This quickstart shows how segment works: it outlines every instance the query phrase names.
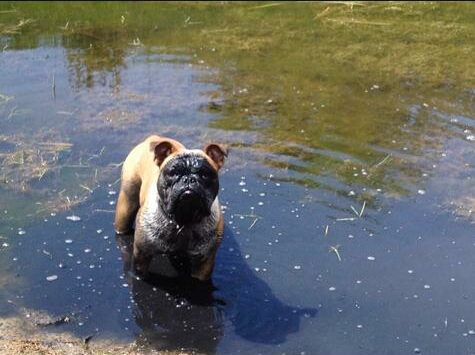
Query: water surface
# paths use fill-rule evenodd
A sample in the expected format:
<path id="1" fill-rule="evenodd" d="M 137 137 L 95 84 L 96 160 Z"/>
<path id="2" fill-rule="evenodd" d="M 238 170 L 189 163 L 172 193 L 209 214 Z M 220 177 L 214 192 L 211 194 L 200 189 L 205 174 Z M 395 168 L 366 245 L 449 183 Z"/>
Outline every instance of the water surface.
<path id="1" fill-rule="evenodd" d="M 408 3 L 322 3 L 297 5 L 281 3 L 190 4 L 126 3 L 1 3 L 0 8 L 0 271 L 0 312 L 3 317 L 41 311 L 55 317 L 70 316 L 70 323 L 42 327 L 47 331 L 68 331 L 79 337 L 136 343 L 145 349 L 172 350 L 224 354 L 314 354 L 473 353 L 475 349 L 475 287 L 473 283 L 475 183 L 474 61 L 475 10 L 472 4 Z M 159 277 L 147 284 L 130 274 L 130 238 L 116 238 L 112 226 L 121 163 L 132 147 L 151 133 L 168 135 L 195 149 L 213 141 L 229 145 L 232 151 L 222 174 L 220 195 L 226 219 L 225 239 L 219 252 L 212 288 Z"/>

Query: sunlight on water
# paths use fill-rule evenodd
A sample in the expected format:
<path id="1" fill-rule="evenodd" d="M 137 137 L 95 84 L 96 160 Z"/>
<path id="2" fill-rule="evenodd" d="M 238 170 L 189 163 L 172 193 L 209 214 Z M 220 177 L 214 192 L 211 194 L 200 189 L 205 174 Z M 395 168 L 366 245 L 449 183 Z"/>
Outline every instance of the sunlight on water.
<path id="1" fill-rule="evenodd" d="M 5 3 L 0 4 L 0 307 L 2 340 L 25 340 L 22 327 L 39 339 L 62 334 L 51 346 L 65 341 L 105 349 L 135 342 L 135 348 L 225 354 L 365 354 L 394 353 L 469 354 L 475 352 L 473 296 L 475 184 L 474 61 L 475 6 L 469 3 L 245 3 L 223 4 L 199 3 Z M 115 237 L 112 223 L 119 185 L 121 163 L 132 147 L 152 132 L 172 137 L 195 149 L 215 140 L 232 148 L 220 179 L 220 197 L 226 222 L 225 237 L 217 258 L 212 288 L 160 275 L 146 283 L 131 272 L 131 236 Z"/>

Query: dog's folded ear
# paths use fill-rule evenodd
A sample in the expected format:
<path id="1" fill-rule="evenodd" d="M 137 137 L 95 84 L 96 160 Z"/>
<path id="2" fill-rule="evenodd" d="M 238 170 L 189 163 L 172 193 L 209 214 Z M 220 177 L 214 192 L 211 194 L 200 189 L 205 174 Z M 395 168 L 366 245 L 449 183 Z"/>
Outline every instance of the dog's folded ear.
<path id="1" fill-rule="evenodd" d="M 211 143 L 213 144 L 208 144 L 203 150 L 211 159 L 217 166 L 218 170 L 224 165 L 224 161 L 226 156 L 228 156 L 228 152 L 226 148 L 224 146 L 217 144 Z"/>
<path id="2" fill-rule="evenodd" d="M 173 153 L 174 153 L 181 149 L 184 149 L 184 146 L 178 142 L 172 139 L 166 138 L 161 138 L 156 140 L 155 140 L 150 143 L 150 151 L 154 151 L 154 160 L 157 165 L 160 166 L 166 158 Z"/>

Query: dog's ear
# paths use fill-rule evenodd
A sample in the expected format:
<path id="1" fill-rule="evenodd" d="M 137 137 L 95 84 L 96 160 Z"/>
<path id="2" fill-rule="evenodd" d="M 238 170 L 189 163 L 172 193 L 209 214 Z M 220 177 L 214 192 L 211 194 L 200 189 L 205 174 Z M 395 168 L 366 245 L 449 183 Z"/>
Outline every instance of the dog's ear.
<path id="1" fill-rule="evenodd" d="M 219 171 L 224 164 L 224 161 L 228 154 L 228 153 L 227 149 L 223 146 L 218 144 L 211 143 L 213 144 L 208 144 L 204 149 L 204 151 L 211 159 L 216 165 Z"/>
<path id="2" fill-rule="evenodd" d="M 150 143 L 150 151 L 154 152 L 154 161 L 159 167 L 167 157 L 173 153 L 179 150 L 184 148 L 180 143 L 172 139 L 166 138 L 161 138 L 156 140 L 155 140 Z"/>

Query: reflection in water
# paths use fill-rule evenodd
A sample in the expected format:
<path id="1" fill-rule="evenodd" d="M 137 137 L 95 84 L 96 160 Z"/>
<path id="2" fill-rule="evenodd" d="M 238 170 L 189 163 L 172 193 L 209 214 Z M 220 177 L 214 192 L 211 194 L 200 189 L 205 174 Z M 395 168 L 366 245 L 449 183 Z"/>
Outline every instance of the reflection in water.
<path id="1" fill-rule="evenodd" d="M 91 29 L 75 29 L 74 33 L 63 37 L 63 45 L 66 51 L 66 56 L 70 78 L 71 87 L 77 91 L 84 88 L 92 89 L 95 85 L 108 86 L 112 89 L 119 90 L 121 83 L 121 71 L 125 66 L 124 59 L 125 59 L 127 43 L 124 43 L 123 38 L 113 33 L 109 32 L 102 33 L 93 28 Z"/>
<path id="2" fill-rule="evenodd" d="M 131 270 L 132 262 L 133 236 L 129 235 L 116 236 L 124 263 L 124 271 L 131 289 L 135 307 L 134 314 L 136 324 L 143 330 L 137 341 L 140 345 L 150 346 L 158 350 L 174 350 L 179 349 L 194 350 L 206 353 L 214 353 L 224 333 L 224 317 L 228 318 L 237 334 L 248 341 L 263 344 L 279 344 L 285 342 L 288 335 L 299 330 L 301 316 L 312 317 L 316 315 L 316 309 L 299 309 L 284 304 L 276 298 L 269 286 L 255 275 L 243 260 L 241 253 L 232 233 L 227 228 L 223 244 L 218 255 L 215 277 L 215 284 L 199 282 L 190 278 L 172 277 L 156 274 L 146 282 L 135 276 Z"/>
<path id="3" fill-rule="evenodd" d="M 353 6 L 346 2 L 261 5 L 249 4 L 174 3 L 80 2 L 75 3 L 0 2 L 0 206 L 0 272 L 8 277 L 8 300 L 56 315 L 79 311 L 81 320 L 63 326 L 79 336 L 94 334 L 130 340 L 159 349 L 194 349 L 204 352 L 349 354 L 410 353 L 416 348 L 427 354 L 473 353 L 473 283 L 474 157 L 474 77 L 473 6 L 469 3 L 366 3 Z M 111 228 L 111 218 L 119 164 L 134 142 L 157 130 L 189 143 L 214 137 L 236 147 L 223 179 L 224 199 L 244 219 L 228 218 L 229 228 L 219 254 L 212 287 L 157 276 L 154 283 L 144 283 L 130 275 L 126 246 L 124 266 L 105 232 Z M 303 319 L 317 314 L 315 309 L 300 309 L 282 303 L 286 302 L 319 308 L 318 319 Z M 255 226 L 243 217 L 248 212 L 260 220 Z M 27 23 L 14 33 L 4 30 L 22 22 Z M 65 218 L 73 214 L 83 219 L 75 223 Z M 24 290 L 9 280 L 24 282 Z M 49 214 L 67 208 L 68 214 Z M 331 250 L 340 249 L 341 259 Z"/>
<path id="4" fill-rule="evenodd" d="M 117 240 L 121 250 L 124 263 L 124 271 L 131 290 L 135 306 L 134 313 L 136 324 L 141 328 L 143 332 L 137 341 L 140 345 L 149 345 L 158 350 L 171 350 L 178 349 L 195 350 L 206 353 L 214 353 L 223 333 L 223 324 L 222 313 L 212 296 L 213 288 L 210 284 L 203 284 L 188 278 L 169 278 L 165 276 L 155 275 L 147 282 L 141 280 L 133 274 L 131 261 L 133 246 L 133 235 L 128 235 L 117 236 Z"/>

